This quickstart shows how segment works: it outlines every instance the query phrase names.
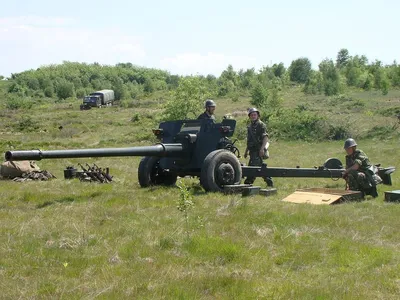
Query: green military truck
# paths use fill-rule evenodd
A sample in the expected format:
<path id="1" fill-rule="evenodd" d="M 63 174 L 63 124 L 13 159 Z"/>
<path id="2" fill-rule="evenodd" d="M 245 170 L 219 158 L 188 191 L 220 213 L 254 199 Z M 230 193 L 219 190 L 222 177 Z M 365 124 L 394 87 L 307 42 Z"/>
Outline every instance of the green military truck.
<path id="1" fill-rule="evenodd" d="M 84 97 L 83 102 L 80 106 L 81 111 L 82 110 L 87 110 L 92 108 L 93 107 L 97 107 L 99 108 L 103 106 L 112 106 L 115 99 L 115 95 L 113 90 L 100 90 L 102 91 L 97 91 L 92 93 L 87 96 Z"/>

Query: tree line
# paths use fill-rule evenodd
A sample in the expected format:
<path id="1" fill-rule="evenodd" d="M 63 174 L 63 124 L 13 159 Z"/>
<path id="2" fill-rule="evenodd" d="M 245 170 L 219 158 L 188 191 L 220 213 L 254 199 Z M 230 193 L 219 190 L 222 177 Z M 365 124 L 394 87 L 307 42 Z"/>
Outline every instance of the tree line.
<path id="1" fill-rule="evenodd" d="M 22 97 L 51 98 L 65 99 L 69 97 L 75 97 L 80 98 L 95 90 L 106 89 L 113 89 L 117 99 L 137 99 L 157 91 L 175 91 L 182 80 L 188 77 L 195 77 L 207 90 L 207 95 L 213 97 L 229 97 L 236 102 L 240 96 L 251 96 L 255 105 L 262 106 L 269 99 L 271 106 L 280 101 L 279 92 L 291 85 L 301 85 L 305 94 L 324 94 L 328 96 L 337 95 L 343 92 L 346 88 L 351 87 L 367 90 L 381 90 L 385 96 L 390 88 L 398 88 L 400 84 L 400 65 L 395 61 L 390 65 L 384 65 L 380 60 L 370 61 L 363 55 L 350 56 L 348 49 L 341 49 L 337 54 L 336 60 L 326 59 L 319 63 L 318 68 L 313 70 L 310 59 L 303 57 L 293 60 L 287 69 L 282 62 L 258 69 L 254 68 L 235 70 L 231 64 L 217 77 L 213 75 L 201 76 L 184 76 L 175 75 L 163 70 L 140 67 L 127 63 L 120 63 L 114 66 L 101 65 L 97 63 L 90 64 L 73 62 L 64 62 L 58 65 L 50 65 L 10 75 L 12 83 L 9 87 L 8 92 Z"/>

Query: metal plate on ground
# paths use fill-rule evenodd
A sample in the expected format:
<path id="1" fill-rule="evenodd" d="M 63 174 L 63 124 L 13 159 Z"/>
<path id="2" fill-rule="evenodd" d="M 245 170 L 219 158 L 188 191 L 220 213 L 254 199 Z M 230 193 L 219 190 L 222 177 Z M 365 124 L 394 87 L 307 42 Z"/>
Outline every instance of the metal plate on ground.
<path id="1" fill-rule="evenodd" d="M 260 189 L 260 195 L 268 196 L 272 195 L 277 194 L 277 189 L 275 188 L 271 188 L 267 189 Z"/>
<path id="2" fill-rule="evenodd" d="M 400 202 L 400 190 L 396 190 L 392 191 L 389 191 L 385 192 L 385 196 L 384 200 L 387 202 Z"/>
<path id="3" fill-rule="evenodd" d="M 259 195 L 261 187 L 259 186 L 249 186 L 251 187 L 247 187 L 243 188 L 242 192 L 242 196 L 246 196 Z"/>
<path id="4" fill-rule="evenodd" d="M 286 197 L 281 201 L 296 203 L 306 203 L 320 205 L 326 205 L 339 203 L 343 201 L 349 201 L 358 200 L 362 198 L 362 193 L 357 191 L 350 191 L 337 189 L 317 188 L 310 188 L 306 189 L 301 189 Z"/>
<path id="5" fill-rule="evenodd" d="M 237 194 L 242 193 L 244 188 L 252 187 L 252 185 L 250 184 L 239 184 L 237 185 L 225 185 L 223 188 L 223 192 L 226 194 Z"/>

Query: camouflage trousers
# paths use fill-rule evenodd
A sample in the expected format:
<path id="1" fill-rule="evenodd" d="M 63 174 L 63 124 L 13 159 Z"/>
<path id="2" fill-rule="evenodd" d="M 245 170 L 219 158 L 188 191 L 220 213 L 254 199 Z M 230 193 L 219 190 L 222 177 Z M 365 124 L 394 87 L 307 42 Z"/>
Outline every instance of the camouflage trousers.
<path id="1" fill-rule="evenodd" d="M 353 170 L 351 171 L 350 171 L 347 178 L 347 182 L 350 190 L 359 191 L 370 189 L 373 185 L 371 181 L 367 175 L 365 173 L 356 171 L 357 170 Z"/>
<path id="2" fill-rule="evenodd" d="M 250 151 L 249 154 L 250 158 L 248 166 L 262 166 L 263 163 L 263 159 L 259 156 L 259 151 Z M 243 182 L 246 184 L 253 184 L 256 178 L 257 177 L 247 177 L 245 181 Z M 273 186 L 272 179 L 269 177 L 263 177 L 264 181 L 266 182 L 268 186 Z"/>

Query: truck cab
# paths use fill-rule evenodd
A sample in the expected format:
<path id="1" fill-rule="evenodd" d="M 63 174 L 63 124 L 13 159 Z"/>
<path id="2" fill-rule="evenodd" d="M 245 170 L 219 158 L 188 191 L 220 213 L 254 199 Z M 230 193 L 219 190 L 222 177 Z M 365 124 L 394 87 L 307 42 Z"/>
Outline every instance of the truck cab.
<path id="1" fill-rule="evenodd" d="M 95 95 L 88 95 L 90 96 L 85 96 L 83 100 L 83 104 L 81 105 L 81 109 L 89 109 L 92 107 L 100 107 L 101 105 L 101 99 L 99 96 Z"/>

